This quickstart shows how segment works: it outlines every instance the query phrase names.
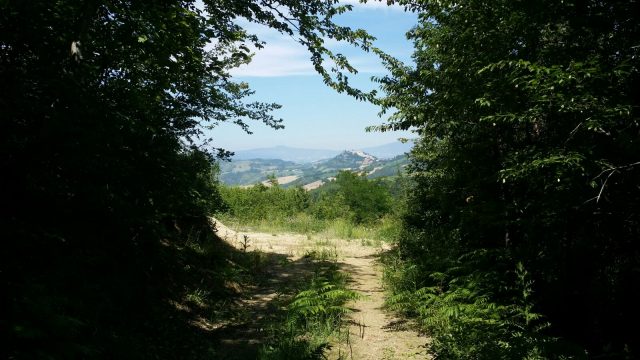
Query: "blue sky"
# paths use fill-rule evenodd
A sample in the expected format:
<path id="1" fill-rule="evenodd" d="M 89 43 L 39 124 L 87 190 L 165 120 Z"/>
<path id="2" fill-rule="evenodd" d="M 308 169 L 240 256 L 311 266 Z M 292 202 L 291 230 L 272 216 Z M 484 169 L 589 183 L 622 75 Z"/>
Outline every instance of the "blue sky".
<path id="1" fill-rule="evenodd" d="M 365 127 L 378 124 L 384 120 L 378 117 L 379 108 L 371 104 L 362 102 L 328 88 L 314 71 L 305 48 L 290 38 L 269 29 L 252 24 L 242 24 L 267 43 L 264 49 L 257 51 L 251 64 L 232 71 L 236 79 L 247 82 L 256 93 L 251 99 L 255 101 L 275 102 L 283 106 L 275 115 L 284 119 L 285 129 L 274 130 L 260 123 L 251 123 L 251 129 L 254 133 L 250 135 L 243 132 L 237 125 L 226 123 L 221 124 L 211 131 L 215 146 L 234 151 L 280 145 L 306 148 L 341 149 L 353 149 L 384 144 L 395 141 L 401 137 L 413 137 L 409 132 L 365 133 Z M 417 21 L 416 15 L 408 13 L 397 7 L 388 7 L 386 3 L 374 2 L 360 5 L 357 1 L 345 0 L 355 5 L 353 11 L 338 18 L 338 23 L 355 28 L 363 28 L 377 38 L 375 45 L 390 54 L 406 62 L 411 61 L 412 45 L 404 35 Z M 377 57 L 345 44 L 329 42 L 331 50 L 344 54 L 358 70 L 359 74 L 350 76 L 350 83 L 364 89 L 377 88 L 377 84 L 370 81 L 371 76 L 385 74 L 384 69 Z"/>

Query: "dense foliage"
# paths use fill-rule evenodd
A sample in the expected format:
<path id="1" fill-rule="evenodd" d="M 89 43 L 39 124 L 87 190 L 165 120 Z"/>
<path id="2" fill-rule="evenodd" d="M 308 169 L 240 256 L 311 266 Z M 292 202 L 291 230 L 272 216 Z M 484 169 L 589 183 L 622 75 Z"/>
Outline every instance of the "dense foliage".
<path id="1" fill-rule="evenodd" d="M 398 110 L 380 130 L 415 128 L 420 138 L 411 155 L 410 173 L 414 182 L 407 201 L 406 232 L 399 245 L 402 270 L 388 273 L 397 294 L 391 302 L 421 318 L 434 337 L 432 349 L 437 358 L 525 358 L 570 356 L 608 358 L 635 358 L 639 356 L 640 289 L 638 281 L 640 273 L 640 190 L 639 54 L 640 24 L 635 16 L 640 9 L 635 1 L 400 1 L 420 13 L 420 24 L 409 33 L 415 44 L 415 69 L 385 58 L 393 75 L 379 79 L 388 96 L 380 101 L 385 110 Z"/>
<path id="2" fill-rule="evenodd" d="M 391 240 L 397 232 L 396 201 L 391 195 L 398 181 L 385 181 L 381 179 L 370 180 L 364 176 L 348 171 L 342 171 L 331 181 L 317 189 L 308 192 L 299 187 L 281 188 L 274 178 L 270 186 L 259 184 L 249 187 L 220 187 L 220 193 L 225 206 L 217 215 L 227 223 L 253 227 L 265 231 L 291 231 L 310 235 L 322 233 L 330 237 L 351 238 L 370 238 Z"/>
<path id="3" fill-rule="evenodd" d="M 248 187 L 221 187 L 221 192 L 225 205 L 224 211 L 230 215 L 242 221 L 246 222 L 252 220 L 271 220 L 278 217 L 289 217 L 307 209 L 309 205 L 309 195 L 303 188 L 293 188 L 285 189 L 278 186 L 267 186 L 260 183 L 256 185 Z"/>
<path id="4" fill-rule="evenodd" d="M 178 239 L 185 238 L 191 225 L 206 226 L 205 216 L 221 206 L 211 160 L 226 154 L 203 136 L 204 130 L 226 120 L 247 129 L 252 120 L 278 129 L 283 124 L 269 113 L 279 106 L 245 101 L 252 92 L 245 84 L 232 81 L 229 70 L 250 60 L 250 46 L 262 47 L 261 41 L 241 28 L 238 19 L 261 24 L 293 36 L 309 49 L 311 60 L 328 85 L 361 98 L 368 96 L 349 87 L 342 71 L 354 71 L 342 56 L 332 54 L 323 45 L 326 39 L 342 40 L 367 49 L 370 38 L 365 32 L 335 25 L 331 18 L 349 8 L 336 6 L 336 1 L 224 1 L 166 0 L 150 2 L 128 1 L 11 1 L 0 1 L 0 147 L 2 213 L 0 220 L 5 243 L 1 263 L 3 304 L 8 315 L 1 319 L 10 358 L 168 357 L 181 346 L 179 338 L 160 337 L 158 323 L 175 324 L 168 309 L 151 314 L 154 304 L 166 304 L 167 292 L 184 289 L 166 278 L 179 279 L 178 272 L 188 268 L 179 253 Z M 174 331 L 184 334 L 196 331 L 186 323 Z"/>
<path id="5" fill-rule="evenodd" d="M 347 288 L 349 280 L 348 276 L 338 270 L 335 256 L 325 259 L 314 259 L 316 263 L 313 276 L 309 280 L 306 286 L 294 296 L 285 308 L 285 314 L 279 323 L 271 329 L 270 341 L 261 349 L 258 358 L 264 360 L 326 359 L 325 351 L 331 347 L 328 340 L 339 341 L 344 341 L 340 335 L 348 332 L 345 316 L 351 311 L 347 305 L 351 301 L 359 298 L 359 294 Z"/>
<path id="6" fill-rule="evenodd" d="M 340 171 L 334 180 L 313 193 L 312 213 L 320 218 L 331 219 L 342 217 L 357 223 L 371 223 L 390 213 L 392 209 L 392 200 L 389 188 L 380 179 L 370 180 L 364 176 L 348 171 Z"/>

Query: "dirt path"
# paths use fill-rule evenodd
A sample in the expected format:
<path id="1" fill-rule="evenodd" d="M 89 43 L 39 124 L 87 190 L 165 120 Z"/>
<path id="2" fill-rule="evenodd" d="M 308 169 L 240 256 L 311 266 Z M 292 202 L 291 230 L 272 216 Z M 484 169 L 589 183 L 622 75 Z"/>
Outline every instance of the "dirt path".
<path id="1" fill-rule="evenodd" d="M 349 306 L 353 311 L 350 316 L 349 339 L 348 344 L 336 344 L 327 355 L 329 359 L 337 359 L 339 354 L 347 354 L 347 359 L 362 360 L 422 359 L 427 358 L 425 345 L 428 340 L 411 329 L 408 324 L 384 311 L 384 293 L 381 281 L 381 270 L 375 262 L 378 253 L 384 249 L 361 245 L 358 240 L 326 239 L 313 239 L 304 235 L 290 234 L 271 234 L 251 232 L 240 232 L 229 228 L 217 221 L 216 226 L 218 235 L 230 244 L 239 248 L 248 245 L 250 250 L 258 250 L 262 253 L 285 257 L 288 261 L 286 266 L 275 263 L 269 269 L 269 281 L 265 285 L 250 289 L 245 289 L 246 295 L 243 306 L 251 308 L 262 308 L 256 314 L 274 313 L 269 308 L 288 284 L 301 279 L 311 269 L 305 255 L 313 251 L 337 254 L 339 267 L 353 278 L 352 288 L 365 296 Z M 245 325 L 242 331 L 230 331 L 222 342 L 233 348 L 247 347 L 258 342 L 256 338 L 261 326 L 259 321 L 253 321 L 254 327 Z M 235 358 L 230 354 L 226 358 Z"/>
<path id="2" fill-rule="evenodd" d="M 353 359 L 382 359 L 386 360 L 399 359 L 423 359 L 427 358 L 425 345 L 428 340 L 411 329 L 408 323 L 393 316 L 383 310 L 384 300 L 384 291 L 381 285 L 381 277 L 380 270 L 375 262 L 375 254 L 345 257 L 343 261 L 344 267 L 348 269 L 354 282 L 352 288 L 366 297 L 353 304 L 354 311 L 351 316 L 349 353 L 353 353 Z"/>

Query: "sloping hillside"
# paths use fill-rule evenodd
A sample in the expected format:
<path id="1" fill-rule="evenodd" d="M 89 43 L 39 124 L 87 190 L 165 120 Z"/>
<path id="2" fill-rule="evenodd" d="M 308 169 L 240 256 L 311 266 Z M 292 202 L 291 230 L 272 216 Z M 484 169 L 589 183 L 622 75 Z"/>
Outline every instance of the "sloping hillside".
<path id="1" fill-rule="evenodd" d="M 292 176 L 302 176 L 303 172 L 301 168 L 301 165 L 293 162 L 275 159 L 268 160 L 262 159 L 256 159 L 252 160 L 236 160 L 229 162 L 224 162 L 219 165 L 221 170 L 220 177 L 221 182 L 230 185 L 249 185 L 259 183 L 268 179 L 269 176 L 274 174 L 279 177 Z"/>
<path id="2" fill-rule="evenodd" d="M 330 180 L 341 170 L 348 170 L 362 173 L 371 178 L 386 176 L 395 176 L 403 169 L 407 162 L 407 158 L 403 155 L 387 160 L 382 160 L 363 151 L 357 150 L 344 151 L 331 159 L 318 161 L 308 164 L 300 164 L 288 161 L 259 159 L 245 160 L 237 160 L 220 164 L 221 172 L 220 178 L 223 183 L 230 185 L 251 185 L 265 181 L 271 176 L 278 178 L 286 177 L 290 179 L 297 177 L 294 181 L 289 181 L 282 186 L 305 186 L 312 183 L 320 184 Z"/>
<path id="3" fill-rule="evenodd" d="M 312 149 L 296 148 L 284 146 L 277 146 L 275 147 L 254 149 L 235 151 L 234 160 L 246 160 L 265 159 L 263 160 L 277 159 L 299 163 L 309 163 L 324 159 L 328 159 L 337 155 L 340 152 L 336 150 L 318 149 Z"/>

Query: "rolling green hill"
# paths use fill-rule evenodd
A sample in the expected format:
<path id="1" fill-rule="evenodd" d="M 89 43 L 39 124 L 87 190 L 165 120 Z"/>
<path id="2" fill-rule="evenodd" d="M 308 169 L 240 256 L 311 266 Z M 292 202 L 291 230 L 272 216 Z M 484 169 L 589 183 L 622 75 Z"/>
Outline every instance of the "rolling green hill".
<path id="1" fill-rule="evenodd" d="M 274 174 L 279 177 L 292 176 L 303 176 L 301 165 L 293 162 L 275 159 L 268 160 L 262 159 L 254 159 L 252 160 L 237 160 L 229 162 L 224 162 L 219 165 L 221 170 L 220 177 L 221 182 L 230 185 L 252 185 L 267 180 L 269 176 Z"/>
<path id="2" fill-rule="evenodd" d="M 305 164 L 275 159 L 264 159 L 236 160 L 220 164 L 221 173 L 220 180 L 227 185 L 247 186 L 267 181 L 270 176 L 275 176 L 283 187 L 296 186 L 302 186 L 310 189 L 318 186 L 330 180 L 341 170 L 348 170 L 365 174 L 370 178 L 394 176 L 400 172 L 408 162 L 404 154 L 391 159 L 379 159 L 374 156 L 362 151 L 344 151 L 333 158 Z"/>

